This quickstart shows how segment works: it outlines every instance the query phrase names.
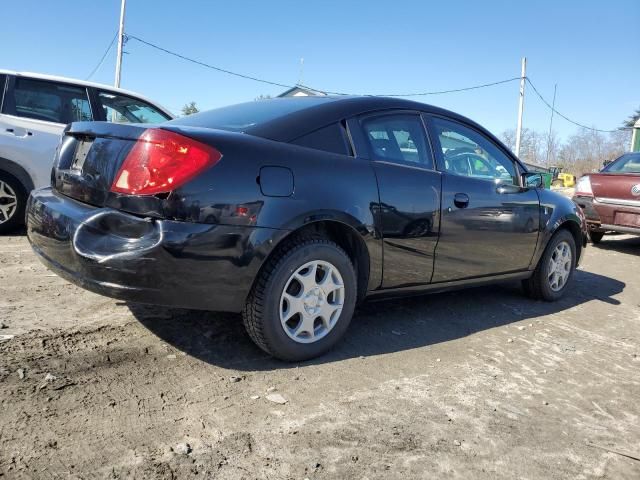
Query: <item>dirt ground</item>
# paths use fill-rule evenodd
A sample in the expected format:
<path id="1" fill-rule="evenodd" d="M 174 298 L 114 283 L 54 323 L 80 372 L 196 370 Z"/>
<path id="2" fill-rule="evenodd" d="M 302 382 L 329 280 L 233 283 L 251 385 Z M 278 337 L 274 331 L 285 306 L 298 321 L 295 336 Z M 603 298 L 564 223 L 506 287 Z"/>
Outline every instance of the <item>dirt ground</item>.
<path id="1" fill-rule="evenodd" d="M 612 235 L 598 247 L 589 247 L 570 294 L 556 304 L 526 300 L 516 284 L 365 305 L 359 309 L 345 340 L 335 351 L 315 361 L 295 365 L 273 361 L 252 345 L 236 316 L 130 305 L 83 291 L 50 273 L 34 258 L 24 234 L 0 238 L 0 336 L 0 356 L 0 478 L 174 478 L 287 479 L 506 478 L 549 479 L 582 478 L 639 479 L 640 471 L 640 238 Z"/>

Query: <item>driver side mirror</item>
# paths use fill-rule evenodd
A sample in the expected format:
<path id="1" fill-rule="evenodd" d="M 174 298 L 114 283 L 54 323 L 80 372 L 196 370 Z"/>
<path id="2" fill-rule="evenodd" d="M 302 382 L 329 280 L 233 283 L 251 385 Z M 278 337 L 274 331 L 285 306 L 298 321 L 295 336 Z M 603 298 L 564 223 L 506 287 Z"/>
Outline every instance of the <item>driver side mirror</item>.
<path id="1" fill-rule="evenodd" d="M 544 188 L 544 180 L 541 173 L 535 173 L 529 172 L 523 174 L 523 182 L 524 186 L 531 188 Z"/>

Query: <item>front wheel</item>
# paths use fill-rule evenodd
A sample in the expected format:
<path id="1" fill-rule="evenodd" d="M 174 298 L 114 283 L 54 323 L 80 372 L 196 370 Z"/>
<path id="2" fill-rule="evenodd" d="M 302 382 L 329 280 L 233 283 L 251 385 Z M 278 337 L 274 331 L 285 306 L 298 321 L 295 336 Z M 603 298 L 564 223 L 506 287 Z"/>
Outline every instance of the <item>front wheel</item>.
<path id="1" fill-rule="evenodd" d="M 302 361 L 321 355 L 334 346 L 346 332 L 355 308 L 357 283 L 354 267 L 348 255 L 337 244 L 323 237 L 301 237 L 290 241 L 269 259 L 260 273 L 246 303 L 243 313 L 243 321 L 248 334 L 259 347 L 274 357 L 289 361 Z"/>
<path id="2" fill-rule="evenodd" d="M 573 235 L 568 230 L 559 230 L 550 240 L 531 278 L 523 281 L 524 290 L 530 297 L 554 302 L 563 296 L 573 276 L 576 265 L 576 247 Z"/>
<path id="3" fill-rule="evenodd" d="M 0 234 L 7 233 L 22 225 L 24 221 L 24 215 L 27 197 L 27 193 L 20 182 L 13 176 L 4 172 L 0 172 Z"/>

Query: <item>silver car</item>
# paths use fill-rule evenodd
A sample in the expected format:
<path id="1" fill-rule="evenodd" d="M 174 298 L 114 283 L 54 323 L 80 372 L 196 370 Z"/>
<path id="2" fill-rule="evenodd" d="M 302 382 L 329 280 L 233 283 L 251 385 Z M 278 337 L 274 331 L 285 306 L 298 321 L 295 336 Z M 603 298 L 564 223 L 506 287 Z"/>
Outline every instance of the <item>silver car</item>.
<path id="1" fill-rule="evenodd" d="M 79 80 L 33 73 L 21 73 L 0 69 L 0 234 L 7 232 L 23 224 L 26 201 L 30 190 L 49 184 L 53 158 L 60 137 L 66 125 L 75 121 L 112 121 L 120 123 L 158 123 L 174 118 L 168 110 L 135 93 L 99 84 Z"/>

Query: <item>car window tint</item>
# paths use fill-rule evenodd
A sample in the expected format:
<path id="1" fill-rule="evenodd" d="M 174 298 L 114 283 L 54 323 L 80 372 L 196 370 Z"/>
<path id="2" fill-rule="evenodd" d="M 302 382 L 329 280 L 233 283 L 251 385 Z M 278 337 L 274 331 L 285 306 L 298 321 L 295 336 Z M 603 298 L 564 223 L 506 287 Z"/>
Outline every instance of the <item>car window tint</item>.
<path id="1" fill-rule="evenodd" d="M 87 93 L 85 88 L 58 83 L 17 77 L 15 81 L 14 94 L 15 115 L 33 119 L 66 124 L 76 121 L 92 121 L 92 115 Z"/>
<path id="2" fill-rule="evenodd" d="M 362 123 L 372 154 L 375 159 L 398 163 L 431 166 L 422 120 L 418 115 L 398 114 L 400 115 L 387 115 L 365 119 Z"/>
<path id="3" fill-rule="evenodd" d="M 139 99 L 111 92 L 102 91 L 98 93 L 98 98 L 100 105 L 104 110 L 106 120 L 117 123 L 159 123 L 167 121 L 171 118 L 152 105 Z"/>
<path id="4" fill-rule="evenodd" d="M 435 117 L 432 121 L 440 144 L 442 156 L 440 160 L 440 168 L 448 173 L 504 183 L 518 184 L 516 169 L 513 161 L 490 140 L 478 132 L 459 123 Z"/>
<path id="5" fill-rule="evenodd" d="M 339 123 L 335 123 L 314 131 L 292 141 L 293 144 L 306 147 L 344 155 L 349 155 L 350 153 L 343 126 Z"/>

